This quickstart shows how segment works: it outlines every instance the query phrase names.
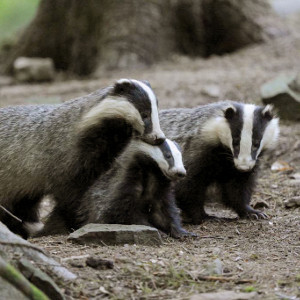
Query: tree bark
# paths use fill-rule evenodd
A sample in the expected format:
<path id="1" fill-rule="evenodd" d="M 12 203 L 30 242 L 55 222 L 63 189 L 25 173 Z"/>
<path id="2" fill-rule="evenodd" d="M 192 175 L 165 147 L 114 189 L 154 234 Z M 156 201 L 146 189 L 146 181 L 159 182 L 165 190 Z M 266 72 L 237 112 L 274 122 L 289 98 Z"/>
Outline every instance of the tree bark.
<path id="1" fill-rule="evenodd" d="M 53 276 L 65 281 L 74 280 L 76 277 L 76 275 L 72 273 L 62 266 L 52 258 L 45 253 L 42 249 L 32 244 L 11 232 L 1 221 L 0 224 L 0 254 L 4 253 L 9 261 L 14 259 L 15 257 L 19 257 L 21 256 L 42 266 Z M 6 259 L 6 257 L 3 258 Z"/>
<path id="2" fill-rule="evenodd" d="M 140 64 L 148 65 L 163 59 L 167 59 L 173 52 L 191 56 L 206 56 L 231 52 L 250 44 L 264 41 L 275 35 L 283 33 L 277 23 L 279 19 L 275 16 L 266 0 L 149 0 L 145 1 L 135 0 L 41 0 L 36 16 L 21 37 L 7 61 L 6 71 L 11 73 L 14 60 L 19 56 L 34 57 L 49 57 L 53 59 L 57 69 L 80 75 L 88 75 L 95 71 L 99 66 L 101 70 L 123 67 L 135 67 Z"/>
<path id="3" fill-rule="evenodd" d="M 281 34 L 279 19 L 272 10 L 268 1 L 258 0 L 214 0 L 202 0 L 202 8 L 204 12 L 203 19 L 205 30 L 206 55 L 217 54 L 222 54 L 234 51 L 248 45 L 266 41 L 274 35 Z M 277 28 L 277 32 L 273 29 Z"/>

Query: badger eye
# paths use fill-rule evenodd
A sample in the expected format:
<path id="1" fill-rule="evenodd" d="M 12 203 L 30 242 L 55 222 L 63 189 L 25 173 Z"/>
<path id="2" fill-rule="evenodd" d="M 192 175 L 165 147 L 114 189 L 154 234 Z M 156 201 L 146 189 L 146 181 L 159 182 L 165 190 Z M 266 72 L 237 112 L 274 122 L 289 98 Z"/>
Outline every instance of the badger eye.
<path id="1" fill-rule="evenodd" d="M 143 112 L 141 115 L 143 119 L 145 119 L 149 118 L 149 117 L 148 113 Z"/>
<path id="2" fill-rule="evenodd" d="M 167 153 L 166 156 L 167 159 L 170 159 L 171 158 L 171 154 Z"/>
<path id="3" fill-rule="evenodd" d="M 239 143 L 239 139 L 237 138 L 233 138 L 233 145 L 238 145 Z"/>
<path id="4" fill-rule="evenodd" d="M 259 148 L 260 142 L 258 141 L 253 141 L 253 147 L 255 148 Z"/>

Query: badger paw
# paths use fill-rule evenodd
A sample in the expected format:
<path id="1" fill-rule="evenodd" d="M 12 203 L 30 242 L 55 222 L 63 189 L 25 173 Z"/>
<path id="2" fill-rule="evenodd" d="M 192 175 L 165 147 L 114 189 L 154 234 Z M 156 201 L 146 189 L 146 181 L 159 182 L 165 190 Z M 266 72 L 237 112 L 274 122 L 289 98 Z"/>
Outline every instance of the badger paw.
<path id="1" fill-rule="evenodd" d="M 253 209 L 253 208 L 248 205 L 247 204 L 246 210 L 247 216 L 248 218 L 263 219 L 269 219 L 269 216 L 265 213 L 262 212 L 258 210 Z"/>
<path id="2" fill-rule="evenodd" d="M 185 229 L 181 228 L 172 228 L 171 233 L 170 231 L 170 236 L 177 239 L 180 239 L 188 237 L 197 237 L 198 235 L 192 232 L 186 231 Z"/>

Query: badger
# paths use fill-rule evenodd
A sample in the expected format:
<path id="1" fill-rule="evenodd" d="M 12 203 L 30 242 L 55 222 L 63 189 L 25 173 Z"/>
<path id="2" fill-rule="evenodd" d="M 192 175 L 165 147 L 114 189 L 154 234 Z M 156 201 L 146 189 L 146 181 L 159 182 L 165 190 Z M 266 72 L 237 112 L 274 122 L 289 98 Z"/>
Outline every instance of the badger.
<path id="1" fill-rule="evenodd" d="M 167 139 L 160 145 L 154 146 L 146 143 L 138 139 L 133 139 L 108 171 L 99 177 L 87 191 L 80 202 L 78 209 L 77 216 L 81 213 L 85 215 L 90 214 L 85 223 L 120 224 L 134 224 L 145 225 L 155 227 L 161 231 L 175 238 L 183 236 L 190 234 L 182 228 L 179 211 L 175 203 L 174 194 L 172 190 L 172 183 L 182 178 L 186 175 L 186 171 L 183 165 L 181 153 L 177 144 Z M 66 233 L 70 228 L 67 229 L 62 219 L 57 219 L 54 225 L 51 233 Z"/>
<path id="2" fill-rule="evenodd" d="M 160 116 L 161 126 L 167 136 L 176 141 L 182 146 L 183 159 L 187 172 L 187 176 L 176 184 L 175 191 L 177 204 L 183 212 L 185 221 L 195 224 L 201 223 L 204 219 L 209 217 L 204 210 L 207 189 L 212 185 L 217 187 L 224 204 L 235 211 L 239 217 L 246 217 L 267 218 L 266 214 L 252 208 L 250 202 L 255 184 L 260 157 L 266 151 L 274 148 L 279 134 L 279 120 L 275 117 L 271 105 L 264 107 L 230 101 L 209 104 L 191 109 L 170 109 L 161 111 Z"/>
<path id="3" fill-rule="evenodd" d="M 56 203 L 52 215 L 54 221 L 56 213 L 62 215 L 69 227 L 76 228 L 80 226 L 80 218 L 76 217 L 77 202 L 97 177 L 108 169 L 114 160 L 130 141 L 133 136 L 138 136 L 146 142 L 152 144 L 161 143 L 165 138 L 160 126 L 158 117 L 157 100 L 149 84 L 141 81 L 125 79 L 120 79 L 112 86 L 97 91 L 87 96 L 55 105 L 33 105 L 9 107 L 0 110 L 0 204 L 23 222 L 21 224 L 0 208 L 0 220 L 7 224 L 10 229 L 26 238 L 34 230 L 41 230 L 41 225 L 38 214 L 39 203 L 44 195 L 52 195 Z"/>

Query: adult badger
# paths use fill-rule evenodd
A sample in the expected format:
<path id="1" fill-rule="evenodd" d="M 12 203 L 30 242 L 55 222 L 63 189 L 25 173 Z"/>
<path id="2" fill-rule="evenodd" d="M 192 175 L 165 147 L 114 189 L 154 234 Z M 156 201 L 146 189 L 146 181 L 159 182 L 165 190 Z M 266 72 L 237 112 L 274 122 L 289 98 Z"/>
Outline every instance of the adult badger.
<path id="1" fill-rule="evenodd" d="M 182 210 L 187 220 L 194 224 L 198 224 L 208 217 L 204 210 L 204 206 L 207 189 L 211 184 L 216 184 L 221 193 L 222 201 L 231 208 L 241 217 L 252 216 L 267 218 L 265 214 L 252 208 L 249 204 L 255 183 L 259 158 L 264 151 L 271 149 L 275 146 L 279 133 L 278 119 L 273 116 L 271 106 L 262 107 L 249 104 L 245 104 L 229 101 L 224 102 L 214 103 L 191 109 L 172 109 L 161 111 L 160 118 L 162 128 L 168 137 L 176 141 L 182 146 L 184 163 L 187 170 L 187 177 L 177 184 L 175 190 L 177 203 Z"/>
<path id="2" fill-rule="evenodd" d="M 108 169 L 115 158 L 131 140 L 132 136 L 139 135 L 146 141 L 154 144 L 162 142 L 165 137 L 160 128 L 158 119 L 157 100 L 150 86 L 142 81 L 121 79 L 112 86 L 98 91 L 90 95 L 56 105 L 19 106 L 0 109 L 0 204 L 22 220 L 22 225 L 5 212 L 1 210 L 0 220 L 7 224 L 9 228 L 25 237 L 32 231 L 40 228 L 38 213 L 38 208 L 40 201 L 44 195 L 52 195 L 57 202 L 49 221 L 49 225 L 58 213 L 63 216 L 68 227 L 76 228 L 80 226 L 81 220 L 76 217 L 77 202 L 97 177 Z"/>
<path id="3" fill-rule="evenodd" d="M 140 140 L 134 139 L 117 159 L 111 169 L 97 179 L 97 180 L 85 194 L 82 199 L 77 215 L 82 212 L 85 216 L 89 212 L 89 218 L 85 223 L 128 224 L 136 224 L 152 226 L 176 238 L 190 234 L 182 228 L 178 209 L 176 205 L 173 192 L 171 191 L 172 181 L 182 178 L 186 175 L 186 171 L 183 165 L 181 153 L 177 145 L 173 142 L 167 139 L 160 145 L 154 146 L 148 144 Z M 53 228 L 52 232 L 64 232 L 65 226 L 58 219 Z"/>

